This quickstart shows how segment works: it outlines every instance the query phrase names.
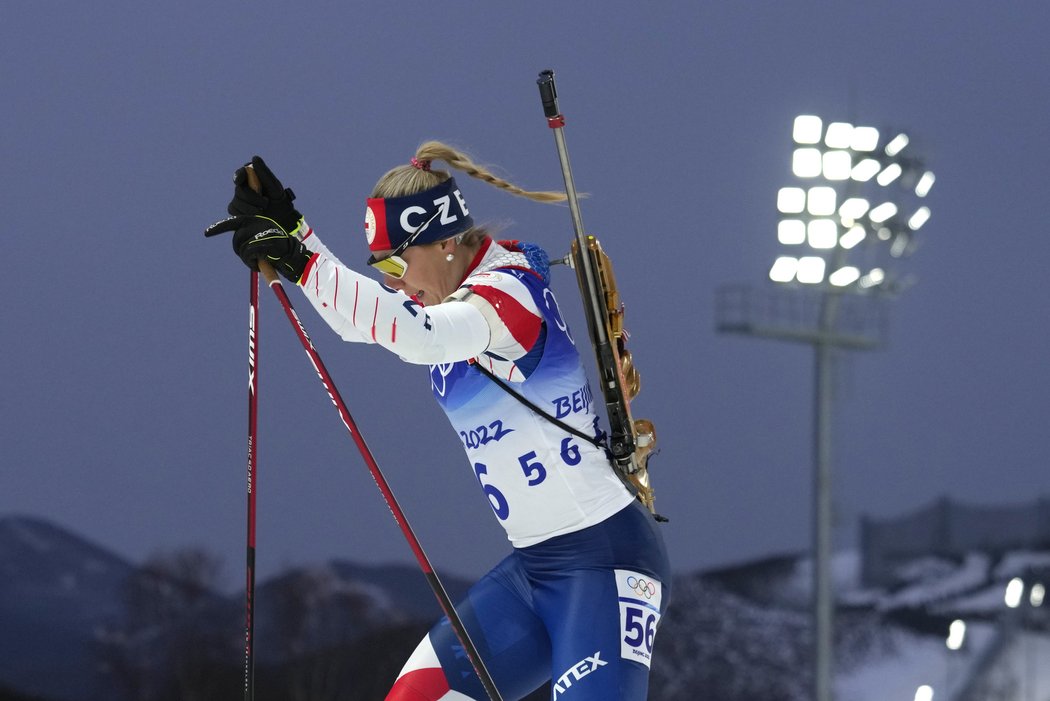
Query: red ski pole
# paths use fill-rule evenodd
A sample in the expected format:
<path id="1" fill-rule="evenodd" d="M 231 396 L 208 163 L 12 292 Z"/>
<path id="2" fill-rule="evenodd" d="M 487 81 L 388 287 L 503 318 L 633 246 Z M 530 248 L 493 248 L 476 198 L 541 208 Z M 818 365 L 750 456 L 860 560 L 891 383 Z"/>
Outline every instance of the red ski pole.
<path id="1" fill-rule="evenodd" d="M 443 585 L 420 544 L 371 451 L 363 439 L 353 419 L 290 301 L 277 274 L 267 261 L 259 258 L 258 267 L 263 277 L 277 297 L 324 387 L 337 410 L 344 425 L 353 439 L 387 505 L 413 552 L 431 588 L 491 701 L 503 701 L 501 696 L 476 647 L 470 638 Z M 249 166 L 247 172 L 249 185 L 256 190 L 260 189 L 258 177 Z"/>

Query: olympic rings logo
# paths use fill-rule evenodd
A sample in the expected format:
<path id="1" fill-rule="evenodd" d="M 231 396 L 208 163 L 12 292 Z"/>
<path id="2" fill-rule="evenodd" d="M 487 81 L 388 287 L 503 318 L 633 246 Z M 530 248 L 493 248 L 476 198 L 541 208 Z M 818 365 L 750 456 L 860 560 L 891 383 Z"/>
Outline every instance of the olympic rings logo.
<path id="1" fill-rule="evenodd" d="M 632 576 L 628 576 L 627 580 L 627 584 L 635 593 L 648 599 L 652 599 L 656 593 L 656 585 L 651 581 L 645 579 Z"/>

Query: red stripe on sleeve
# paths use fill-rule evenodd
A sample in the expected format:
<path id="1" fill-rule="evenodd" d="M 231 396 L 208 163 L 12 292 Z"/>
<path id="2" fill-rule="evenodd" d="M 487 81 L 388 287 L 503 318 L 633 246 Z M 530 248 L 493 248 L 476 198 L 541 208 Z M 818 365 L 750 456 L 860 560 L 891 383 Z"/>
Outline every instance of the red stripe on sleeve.
<path id="1" fill-rule="evenodd" d="M 351 320 L 352 324 L 356 327 L 356 314 L 359 296 L 359 281 L 355 281 L 355 294 Z"/>
<path id="2" fill-rule="evenodd" d="M 371 336 L 373 341 L 377 341 L 376 336 L 376 325 L 378 314 L 379 299 L 377 297 L 376 301 L 374 315 L 371 327 Z"/>
<path id="3" fill-rule="evenodd" d="M 471 287 L 472 292 L 480 296 L 491 304 L 516 341 L 520 345 L 527 351 L 531 350 L 539 335 L 541 327 L 541 318 L 524 307 L 512 296 L 496 288 L 488 286 L 475 284 Z"/>

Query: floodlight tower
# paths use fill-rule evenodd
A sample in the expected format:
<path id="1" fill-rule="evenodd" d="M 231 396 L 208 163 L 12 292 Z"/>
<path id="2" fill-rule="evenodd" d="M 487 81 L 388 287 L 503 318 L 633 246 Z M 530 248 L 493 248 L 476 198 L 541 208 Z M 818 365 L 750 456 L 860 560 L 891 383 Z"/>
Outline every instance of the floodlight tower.
<path id="1" fill-rule="evenodd" d="M 934 174 L 907 151 L 908 135 L 894 132 L 890 139 L 876 128 L 823 120 L 815 115 L 797 116 L 793 124 L 792 183 L 777 192 L 777 238 L 783 249 L 768 272 L 774 287 L 726 286 L 718 290 L 716 316 L 718 331 L 806 343 L 815 349 L 814 383 L 813 610 L 814 650 L 814 698 L 818 701 L 832 700 L 833 602 L 830 564 L 832 519 L 831 476 L 832 363 L 837 350 L 870 350 L 885 344 L 885 300 L 897 295 L 908 283 L 896 263 L 914 251 L 917 233 L 930 217 L 930 210 L 923 202 L 934 182 Z"/>

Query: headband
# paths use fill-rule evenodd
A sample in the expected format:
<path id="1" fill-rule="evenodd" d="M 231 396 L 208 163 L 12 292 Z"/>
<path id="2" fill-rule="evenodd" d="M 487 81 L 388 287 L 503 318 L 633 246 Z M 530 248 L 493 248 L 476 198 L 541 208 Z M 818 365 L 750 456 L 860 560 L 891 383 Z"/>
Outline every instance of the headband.
<path id="1" fill-rule="evenodd" d="M 473 220 L 454 179 L 450 177 L 433 188 L 412 195 L 390 198 L 368 198 L 366 204 L 365 231 L 369 248 L 373 252 L 395 249 L 420 227 L 426 226 L 413 241 L 413 245 L 430 243 L 446 239 L 466 231 L 473 226 Z M 426 223 L 436 213 L 440 214 L 428 224 Z"/>

